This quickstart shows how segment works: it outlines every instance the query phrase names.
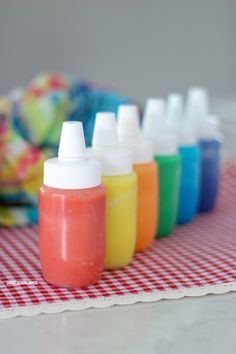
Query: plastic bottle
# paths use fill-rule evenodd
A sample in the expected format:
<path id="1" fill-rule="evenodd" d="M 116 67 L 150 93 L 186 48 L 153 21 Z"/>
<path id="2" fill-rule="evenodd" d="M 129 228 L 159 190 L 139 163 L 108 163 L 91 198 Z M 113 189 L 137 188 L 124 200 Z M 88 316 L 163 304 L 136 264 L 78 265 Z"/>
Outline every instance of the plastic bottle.
<path id="1" fill-rule="evenodd" d="M 89 154 L 94 157 L 100 160 L 102 167 L 102 182 L 106 190 L 106 242 L 105 265 L 105 269 L 114 269 L 124 267 L 130 263 L 135 250 L 136 236 L 136 218 L 137 196 L 137 178 L 135 174 L 132 170 L 132 166 L 131 151 L 119 148 L 116 128 L 115 115 L 112 113 L 102 113 L 97 113 L 96 117 L 91 149 L 89 149 Z"/>
<path id="2" fill-rule="evenodd" d="M 100 278 L 103 270 L 105 251 L 105 190 L 101 183 L 101 163 L 92 159 L 87 159 L 82 124 L 78 122 L 65 122 L 63 124 L 58 154 L 58 158 L 53 158 L 46 161 L 44 165 L 44 183 L 39 192 L 39 235 L 40 257 L 43 275 L 47 282 L 57 286 L 81 288 L 97 282 Z"/>
<path id="3" fill-rule="evenodd" d="M 198 209 L 200 186 L 200 150 L 194 130 L 184 117 L 183 106 L 183 99 L 181 95 L 177 94 L 172 94 L 168 96 L 167 102 L 166 113 L 167 124 L 177 136 L 178 144 L 178 149 L 180 157 L 180 183 L 177 222 L 180 224 L 184 224 L 190 222 L 197 213 Z"/>
<path id="4" fill-rule="evenodd" d="M 199 144 L 201 152 L 201 177 L 200 186 L 199 209 L 201 211 L 211 211 L 215 206 L 218 192 L 220 168 L 220 154 L 222 137 L 219 132 L 219 124 L 217 118 L 209 116 L 209 100 L 207 91 L 203 88 L 191 88 L 188 93 L 186 105 L 186 116 L 189 122 L 194 127 L 197 134 Z"/>
<path id="5" fill-rule="evenodd" d="M 163 100 L 159 99 L 149 99 L 146 105 L 143 122 L 143 134 L 153 142 L 154 158 L 159 168 L 159 225 L 157 231 L 158 237 L 161 238 L 170 234 L 174 229 L 176 224 L 178 203 L 179 179 L 180 160 L 177 148 L 177 141 L 176 136 L 167 129 L 164 111 L 165 104 Z"/>
<path id="6" fill-rule="evenodd" d="M 149 247 L 155 238 L 157 223 L 157 208 L 158 188 L 157 190 L 158 175 L 157 166 L 153 160 L 152 147 L 151 143 L 142 137 L 139 121 L 139 115 L 137 106 L 133 105 L 120 105 L 118 111 L 118 124 L 117 128 L 119 141 L 122 146 L 131 150 L 132 154 L 132 159 L 134 171 L 136 173 L 138 181 L 138 191 L 137 214 L 137 232 L 136 251 L 142 251 Z"/>

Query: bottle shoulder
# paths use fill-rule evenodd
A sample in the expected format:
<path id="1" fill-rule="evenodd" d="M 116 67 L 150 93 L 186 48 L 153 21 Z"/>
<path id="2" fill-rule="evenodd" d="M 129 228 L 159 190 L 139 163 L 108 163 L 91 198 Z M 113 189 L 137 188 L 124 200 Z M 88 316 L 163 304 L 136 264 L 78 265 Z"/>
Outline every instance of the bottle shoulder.
<path id="1" fill-rule="evenodd" d="M 133 172 L 129 172 L 131 173 L 121 175 L 113 176 L 102 176 L 102 182 L 105 186 L 107 184 L 114 185 L 119 184 L 131 182 L 129 183 L 136 183 L 137 179 L 137 177 L 135 173 Z"/>
<path id="2" fill-rule="evenodd" d="M 74 199 L 78 198 L 80 199 L 93 198 L 105 196 L 105 189 L 103 185 L 101 183 L 101 185 L 94 187 L 90 188 L 78 189 L 63 189 L 51 187 L 44 185 L 41 186 L 39 191 L 39 195 L 40 197 L 51 198 L 49 197 L 58 198 L 62 198 L 60 197 Z"/>
<path id="3" fill-rule="evenodd" d="M 200 147 L 205 146 L 215 146 L 219 147 L 222 143 L 222 140 L 220 138 L 216 137 L 217 138 L 207 139 L 200 139 L 199 142 Z"/>
<path id="4" fill-rule="evenodd" d="M 154 160 L 152 161 L 147 163 L 139 164 L 134 164 L 133 167 L 135 173 L 144 172 L 155 172 L 157 168 L 157 165 L 155 161 Z"/>
<path id="5" fill-rule="evenodd" d="M 183 145 L 179 146 L 178 151 L 180 155 L 181 156 L 185 155 L 186 156 L 192 156 L 199 155 L 200 153 L 200 145 L 198 144 L 194 145 L 185 146 Z"/>
<path id="6" fill-rule="evenodd" d="M 158 164 L 163 163 L 168 163 L 166 164 L 174 163 L 178 163 L 180 162 L 180 158 L 179 154 L 175 154 L 173 155 L 156 155 L 154 158 L 155 160 Z"/>

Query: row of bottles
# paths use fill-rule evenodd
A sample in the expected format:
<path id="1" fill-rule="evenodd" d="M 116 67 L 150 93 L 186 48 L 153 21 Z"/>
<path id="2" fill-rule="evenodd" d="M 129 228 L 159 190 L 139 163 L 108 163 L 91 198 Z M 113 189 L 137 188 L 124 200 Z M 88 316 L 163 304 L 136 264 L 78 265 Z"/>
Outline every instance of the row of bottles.
<path id="1" fill-rule="evenodd" d="M 185 109 L 182 96 L 178 94 L 173 94 L 169 95 L 166 103 L 161 99 L 148 99 L 143 118 L 143 131 L 145 136 L 153 141 L 154 155 L 159 164 L 160 210 L 159 237 L 166 236 L 173 230 L 175 223 L 170 224 L 171 215 L 174 220 L 179 224 L 185 224 L 189 222 L 194 218 L 198 211 L 211 211 L 215 206 L 219 183 L 220 155 L 220 149 L 222 138 L 219 132 L 219 122 L 216 116 L 209 116 L 209 101 L 207 91 L 202 88 L 193 88 L 189 90 L 186 102 Z M 167 200 L 168 193 L 165 189 L 172 191 Z M 165 207 L 167 211 L 164 213 Z M 164 217 L 168 214 L 168 218 Z"/>
<path id="2" fill-rule="evenodd" d="M 117 269 L 130 264 L 134 253 L 142 251 L 149 247 L 156 235 L 163 237 L 168 235 L 174 230 L 176 222 L 183 224 L 191 221 L 199 210 L 209 210 L 214 207 L 217 192 L 219 169 L 219 149 L 218 128 L 215 119 L 207 117 L 207 98 L 205 90 L 193 89 L 189 94 L 184 115 L 182 96 L 176 94 L 168 96 L 167 105 L 162 99 L 151 99 L 147 102 L 141 130 L 138 109 L 133 105 L 123 105 L 119 107 L 116 124 L 115 114 L 106 112 L 97 114 L 93 133 L 92 146 L 86 150 L 84 140 L 82 124 L 78 122 L 65 122 L 63 125 L 58 154 L 58 158 L 47 160 L 44 166 L 44 183 L 39 192 L 39 216 L 40 256 L 44 278 L 50 283 L 58 286 L 75 287 L 83 287 L 96 282 L 101 276 L 103 269 Z"/>

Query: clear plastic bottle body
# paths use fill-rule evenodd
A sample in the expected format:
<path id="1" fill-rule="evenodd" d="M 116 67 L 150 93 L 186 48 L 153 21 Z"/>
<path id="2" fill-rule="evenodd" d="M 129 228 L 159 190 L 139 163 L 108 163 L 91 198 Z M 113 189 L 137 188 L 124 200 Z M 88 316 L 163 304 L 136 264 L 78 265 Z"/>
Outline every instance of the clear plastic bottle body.
<path id="1" fill-rule="evenodd" d="M 91 188 L 74 190 L 72 189 L 61 189 L 49 187 L 44 185 L 40 188 L 39 195 L 39 235 L 40 257 L 44 278 L 51 284 L 58 286 L 81 288 L 97 282 L 100 278 L 103 270 L 105 251 L 105 190 L 103 186 L 99 186 Z"/>
<path id="2" fill-rule="evenodd" d="M 105 269 L 115 269 L 124 267 L 131 262 L 135 250 L 136 236 L 136 217 L 137 195 L 137 176 L 132 172 L 127 174 L 115 176 L 102 176 L 102 183 L 106 190 L 106 241 L 105 264 Z"/>

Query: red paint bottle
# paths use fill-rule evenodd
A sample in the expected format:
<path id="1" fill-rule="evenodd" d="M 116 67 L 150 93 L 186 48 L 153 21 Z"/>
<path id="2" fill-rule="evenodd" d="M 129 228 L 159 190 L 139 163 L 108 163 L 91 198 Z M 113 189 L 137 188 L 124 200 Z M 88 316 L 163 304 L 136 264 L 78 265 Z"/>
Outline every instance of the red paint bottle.
<path id="1" fill-rule="evenodd" d="M 58 157 L 46 161 L 44 167 L 44 183 L 39 192 L 39 235 L 40 257 L 43 275 L 47 282 L 56 286 L 69 287 L 84 287 L 97 282 L 100 278 L 103 270 L 105 251 L 105 189 L 101 185 L 101 170 L 100 163 L 93 159 L 87 159 L 82 124 L 78 122 L 64 122 L 59 147 Z"/>

